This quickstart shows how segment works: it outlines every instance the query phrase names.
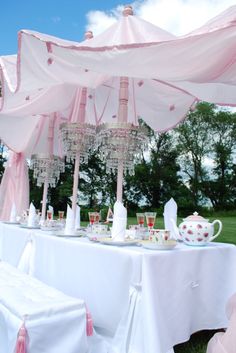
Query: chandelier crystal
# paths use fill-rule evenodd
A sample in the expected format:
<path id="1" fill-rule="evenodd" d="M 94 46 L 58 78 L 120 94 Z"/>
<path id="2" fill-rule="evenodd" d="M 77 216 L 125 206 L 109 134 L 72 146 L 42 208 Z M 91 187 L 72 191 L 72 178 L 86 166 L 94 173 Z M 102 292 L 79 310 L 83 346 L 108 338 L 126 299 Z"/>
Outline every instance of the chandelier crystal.
<path id="1" fill-rule="evenodd" d="M 97 137 L 96 144 L 99 151 L 102 159 L 106 164 L 106 168 L 107 172 L 115 172 L 118 168 L 119 161 L 123 161 L 123 165 L 125 173 L 134 174 L 134 159 L 139 158 L 141 150 L 148 144 L 147 130 L 144 126 L 136 126 L 130 123 L 106 123 L 101 125 L 97 129 Z"/>
<path id="2" fill-rule="evenodd" d="M 60 132 L 67 161 L 72 162 L 75 160 L 78 153 L 80 154 L 80 161 L 87 163 L 90 149 L 94 146 L 95 141 L 96 129 L 94 125 L 83 123 L 62 123 L 60 126 Z"/>
<path id="3" fill-rule="evenodd" d="M 51 187 L 55 187 L 58 180 L 60 176 L 60 173 L 64 172 L 65 168 L 64 160 L 63 159 L 59 157 L 54 155 L 50 156 L 45 154 L 34 154 L 31 158 L 30 165 L 30 169 L 34 170 L 33 177 L 38 180 L 37 181 L 37 186 L 41 187 L 43 183 L 45 183 L 46 179 L 48 183 Z"/>

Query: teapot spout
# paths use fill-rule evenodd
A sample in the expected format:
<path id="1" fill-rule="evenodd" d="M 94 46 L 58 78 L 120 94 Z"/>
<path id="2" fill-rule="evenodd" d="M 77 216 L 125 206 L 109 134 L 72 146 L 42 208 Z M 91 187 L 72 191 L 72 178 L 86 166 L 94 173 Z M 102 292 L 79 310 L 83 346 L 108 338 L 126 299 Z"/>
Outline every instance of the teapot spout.
<path id="1" fill-rule="evenodd" d="M 170 218 L 170 221 L 172 225 L 174 234 L 176 239 L 180 239 L 180 235 L 179 230 L 175 221 L 173 218 Z"/>

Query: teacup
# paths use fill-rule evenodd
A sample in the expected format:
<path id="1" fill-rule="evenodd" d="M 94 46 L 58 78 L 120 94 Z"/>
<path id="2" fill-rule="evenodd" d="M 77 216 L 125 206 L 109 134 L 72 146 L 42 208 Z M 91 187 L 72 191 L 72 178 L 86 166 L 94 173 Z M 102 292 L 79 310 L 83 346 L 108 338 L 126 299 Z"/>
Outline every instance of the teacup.
<path id="1" fill-rule="evenodd" d="M 149 231 L 149 240 L 153 242 L 163 243 L 164 242 L 169 240 L 170 238 L 170 232 L 169 230 L 161 229 L 152 229 L 150 230 Z"/>
<path id="2" fill-rule="evenodd" d="M 98 234 L 107 233 L 108 229 L 108 226 L 103 224 L 93 224 L 92 227 L 92 232 Z"/>

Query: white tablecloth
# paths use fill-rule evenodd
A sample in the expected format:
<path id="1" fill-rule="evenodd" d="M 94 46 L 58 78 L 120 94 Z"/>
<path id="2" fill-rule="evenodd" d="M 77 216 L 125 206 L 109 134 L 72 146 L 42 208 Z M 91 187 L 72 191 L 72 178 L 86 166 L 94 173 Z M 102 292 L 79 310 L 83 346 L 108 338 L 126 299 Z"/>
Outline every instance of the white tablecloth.
<path id="1" fill-rule="evenodd" d="M 40 231 L 35 231 L 30 234 L 34 241 L 35 250 L 33 274 L 42 281 L 72 296 L 84 299 L 90 308 L 96 327 L 112 337 L 110 352 L 125 353 L 165 353 L 176 344 L 186 341 L 193 332 L 203 329 L 214 329 L 228 326 L 225 314 L 225 305 L 228 299 L 236 290 L 236 249 L 234 245 L 217 243 L 212 243 L 205 247 L 192 247 L 180 244 L 173 251 L 157 251 L 147 250 L 137 246 L 121 248 L 93 243 L 86 239 L 59 238 Z M 14 253 L 19 257 L 20 249 L 24 248 L 27 229 L 22 237 L 22 231 L 15 226 L 0 224 L 0 238 L 5 240 L 0 243 L 5 244 L 0 253 L 5 260 L 15 264 L 14 256 L 6 253 L 12 248 Z M 17 239 L 18 250 L 15 249 L 13 238 Z M 8 240 L 12 242 L 10 246 L 6 246 Z M 22 241 L 20 246 L 20 237 Z"/>

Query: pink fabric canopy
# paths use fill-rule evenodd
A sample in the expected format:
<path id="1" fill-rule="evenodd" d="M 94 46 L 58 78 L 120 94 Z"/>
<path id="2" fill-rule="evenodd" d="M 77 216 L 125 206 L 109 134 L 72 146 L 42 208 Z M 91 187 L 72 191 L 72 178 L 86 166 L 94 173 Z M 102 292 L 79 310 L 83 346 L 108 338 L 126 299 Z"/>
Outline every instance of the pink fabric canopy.
<path id="1" fill-rule="evenodd" d="M 95 38 L 79 43 L 68 41 L 31 31 L 20 31 L 19 36 L 19 55 L 0 58 L 3 87 L 2 111 L 0 115 L 0 129 L 3 140 L 13 149 L 18 152 L 27 150 L 29 141 L 40 119 L 38 115 L 60 111 L 63 117 L 70 111 L 77 87 L 89 87 L 87 113 L 92 123 L 102 122 L 116 118 L 118 87 L 117 76 L 130 76 L 129 119 L 135 122 L 138 116 L 142 116 L 149 125 L 157 131 L 163 131 L 173 127 L 184 118 L 190 106 L 198 99 L 224 105 L 235 105 L 236 57 L 235 39 L 236 7 L 235 5 L 199 29 L 185 36 L 178 38 L 159 28 L 133 16 L 123 17 L 106 31 Z M 24 132 L 25 137 L 23 142 L 9 127 L 9 122 Z"/>
<path id="2" fill-rule="evenodd" d="M 12 205 L 15 204 L 16 210 L 17 215 L 21 215 L 22 211 L 28 208 L 29 202 L 29 189 L 28 170 L 25 158 L 23 154 L 19 153 L 10 152 L 9 158 L 5 170 L 1 183 L 0 188 L 0 219 L 3 220 L 8 221 L 9 219 Z"/>
<path id="3" fill-rule="evenodd" d="M 236 292 L 229 300 L 227 304 L 226 310 L 227 316 L 229 320 L 229 324 L 227 329 L 225 333 L 223 332 L 216 333 L 209 342 L 208 345 L 207 349 L 207 353 L 235 353 L 236 349 L 236 342 L 235 338 L 236 326 Z"/>
<path id="4" fill-rule="evenodd" d="M 48 114 L 57 111 L 62 118 L 68 118 L 75 102 L 75 97 L 78 87 L 87 87 L 86 122 L 94 124 L 117 120 L 117 115 L 119 98 L 119 80 L 115 69 L 112 75 L 98 71 L 89 70 L 85 67 L 76 64 L 77 58 L 72 59 L 74 48 L 84 47 L 88 45 L 92 47 L 97 46 L 126 45 L 144 43 L 170 41 L 175 40 L 175 36 L 147 22 L 132 16 L 121 17 L 118 22 L 98 37 L 81 43 L 73 43 L 49 36 L 33 32 L 23 31 L 19 33 L 19 49 L 18 56 L 0 57 L 2 71 L 3 91 L 2 110 L 0 114 L 0 123 L 1 137 L 9 147 L 18 152 L 24 150 L 29 156 L 34 148 L 32 144 L 42 114 Z M 196 98 L 187 92 L 172 85 L 155 79 L 143 79 L 141 71 L 139 76 L 129 79 L 129 108 L 128 121 L 137 124 L 138 117 L 142 117 L 151 127 L 158 131 L 164 131 L 173 127 L 185 117 Z M 23 142 L 9 126 L 9 117 L 21 131 L 28 130 Z M 56 53 L 58 49 L 62 50 L 61 54 Z M 94 52 L 95 58 L 98 54 Z"/>
<path id="5" fill-rule="evenodd" d="M 129 77 L 129 107 L 128 120 L 136 125 L 139 115 L 156 131 L 164 131 L 173 127 L 183 119 L 197 100 L 203 100 L 224 105 L 236 105 L 236 49 L 235 45 L 236 35 L 236 6 L 233 6 L 198 30 L 179 38 L 155 26 L 133 16 L 129 16 L 131 9 L 126 9 L 125 16 L 103 33 L 95 38 L 80 43 L 68 41 L 31 31 L 20 31 L 19 36 L 19 48 L 17 56 L 0 57 L 0 74 L 3 96 L 0 102 L 0 137 L 10 149 L 29 156 L 33 153 L 48 152 L 46 144 L 48 117 L 51 113 L 57 112 L 57 122 L 55 126 L 55 135 L 54 154 L 62 154 L 61 147 L 57 135 L 60 122 L 70 118 L 72 113 L 79 105 L 82 87 L 87 87 L 86 121 L 96 125 L 108 121 L 116 121 L 118 108 L 119 76 Z"/>

